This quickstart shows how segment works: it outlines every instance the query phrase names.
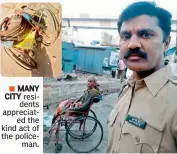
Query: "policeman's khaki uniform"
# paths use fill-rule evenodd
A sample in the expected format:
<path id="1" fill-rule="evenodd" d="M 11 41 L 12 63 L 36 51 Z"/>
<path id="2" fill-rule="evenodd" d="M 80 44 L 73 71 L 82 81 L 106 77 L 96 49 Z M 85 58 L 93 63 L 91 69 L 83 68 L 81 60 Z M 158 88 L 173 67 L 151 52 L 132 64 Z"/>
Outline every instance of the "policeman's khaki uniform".
<path id="1" fill-rule="evenodd" d="M 114 107 L 109 117 L 108 124 L 108 147 L 106 152 L 111 153 L 130 153 L 128 152 L 137 153 L 167 153 L 165 152 L 173 153 L 177 153 L 177 77 L 173 74 L 169 65 L 167 65 L 149 76 L 140 81 L 135 81 L 133 76 L 129 79 L 128 84 L 124 89 L 121 95 L 120 95 L 118 103 Z M 129 115 L 130 115 L 147 123 L 144 129 L 132 124 L 124 119 Z"/>

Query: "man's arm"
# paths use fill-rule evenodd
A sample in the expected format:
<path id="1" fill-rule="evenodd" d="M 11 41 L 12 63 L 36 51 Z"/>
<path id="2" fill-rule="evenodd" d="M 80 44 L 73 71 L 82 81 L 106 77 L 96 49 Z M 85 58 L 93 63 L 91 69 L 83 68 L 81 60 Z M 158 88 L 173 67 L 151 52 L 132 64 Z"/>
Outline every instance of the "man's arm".
<path id="1" fill-rule="evenodd" d="M 83 101 L 83 106 L 81 107 L 76 108 L 73 110 L 78 111 L 84 111 L 88 109 L 90 105 L 91 101 L 92 98 L 98 95 L 99 94 L 95 92 L 97 91 L 91 90 L 88 96 L 84 102 Z"/>
<path id="2" fill-rule="evenodd" d="M 83 98 L 83 94 L 82 96 L 78 98 L 78 99 L 74 101 L 74 103 L 81 102 L 82 102 Z"/>

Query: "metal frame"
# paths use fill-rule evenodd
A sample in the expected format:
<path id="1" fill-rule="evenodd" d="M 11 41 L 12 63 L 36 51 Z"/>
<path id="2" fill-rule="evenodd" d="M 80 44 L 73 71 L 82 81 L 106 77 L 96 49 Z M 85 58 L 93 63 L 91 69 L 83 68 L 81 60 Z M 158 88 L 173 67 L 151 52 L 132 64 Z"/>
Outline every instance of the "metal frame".
<path id="1" fill-rule="evenodd" d="M 67 21 L 68 22 L 67 26 L 65 25 L 61 26 L 64 27 L 70 27 L 71 25 L 71 22 L 74 21 L 89 21 L 93 22 L 91 21 L 106 22 L 117 22 L 118 19 L 114 18 L 64 18 L 66 17 L 62 18 L 62 21 L 65 22 Z M 106 27 L 98 26 L 100 27 L 86 26 L 74 26 L 73 24 L 72 28 L 73 27 L 77 29 L 99 29 L 112 30 L 116 30 L 117 32 L 117 27 Z M 177 27 L 177 20 L 172 20 L 172 24 L 175 24 L 175 22 Z M 177 29 L 175 30 L 176 29 L 172 29 L 171 32 L 173 32 L 177 33 Z"/>

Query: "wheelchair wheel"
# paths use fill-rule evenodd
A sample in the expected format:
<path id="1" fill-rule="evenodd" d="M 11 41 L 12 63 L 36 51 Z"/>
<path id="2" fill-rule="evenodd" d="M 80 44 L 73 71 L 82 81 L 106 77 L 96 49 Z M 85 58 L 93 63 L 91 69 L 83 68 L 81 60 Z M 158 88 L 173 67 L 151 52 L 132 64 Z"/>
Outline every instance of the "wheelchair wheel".
<path id="1" fill-rule="evenodd" d="M 91 128 L 89 132 L 87 131 L 88 132 L 84 132 L 84 136 L 86 138 L 92 135 L 96 129 L 97 125 L 97 123 L 95 123 L 92 128 L 92 130 Z M 71 136 L 76 139 L 79 139 L 84 137 L 82 135 L 75 134 L 75 132 L 73 132 L 72 130 L 68 132 L 70 136 Z M 96 119 L 97 119 L 96 114 L 95 115 L 94 111 L 90 110 L 89 115 L 90 116 L 95 118 Z"/>
<path id="2" fill-rule="evenodd" d="M 103 137 L 103 128 L 101 124 L 96 118 L 89 116 L 81 116 L 72 121 L 72 122 L 68 127 L 66 131 L 66 141 L 68 145 L 74 152 L 81 153 L 88 153 L 93 151 L 99 146 L 102 141 Z M 94 131 L 93 133 L 92 131 L 93 129 L 95 124 L 97 125 Z M 74 132 L 74 138 L 70 133 L 70 132 Z M 86 135 L 90 133 L 91 132 L 92 132 L 91 135 Z M 75 136 L 77 135 L 78 137 L 76 138 Z M 90 129 L 91 127 L 91 131 Z M 83 125 L 80 125 L 81 124 Z"/>
<path id="3" fill-rule="evenodd" d="M 38 11 L 43 13 L 43 20 L 45 25 L 45 29 L 43 31 L 42 35 L 43 39 L 42 42 L 44 45 L 49 46 L 54 43 L 59 36 L 60 35 L 61 27 L 61 23 L 60 25 L 54 13 L 50 10 L 46 8 L 41 8 L 43 9 L 39 9 Z"/>
<path id="4" fill-rule="evenodd" d="M 60 153 L 62 149 L 63 146 L 61 146 L 63 145 L 58 143 L 54 146 L 57 146 L 55 148 L 55 152 L 58 153 Z"/>
<path id="5" fill-rule="evenodd" d="M 15 47 L 10 48 L 6 48 L 4 47 L 5 52 L 7 53 L 9 57 L 13 60 L 20 66 L 27 70 L 37 69 L 37 64 L 27 53 L 25 58 L 18 50 L 19 49 L 13 48 Z"/>

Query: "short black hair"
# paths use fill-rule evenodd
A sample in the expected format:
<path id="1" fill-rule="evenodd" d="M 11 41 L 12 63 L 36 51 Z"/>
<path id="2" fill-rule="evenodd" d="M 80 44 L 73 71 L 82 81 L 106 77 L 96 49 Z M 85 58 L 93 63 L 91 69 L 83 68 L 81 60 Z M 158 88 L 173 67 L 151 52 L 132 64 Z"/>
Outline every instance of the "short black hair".
<path id="1" fill-rule="evenodd" d="M 123 22 L 126 21 L 130 20 L 138 16 L 143 15 L 148 15 L 153 17 L 157 17 L 158 21 L 159 21 L 158 24 L 161 29 L 162 29 L 164 38 L 163 39 L 164 42 L 169 35 L 170 35 L 171 27 L 171 22 L 172 14 L 166 10 L 157 6 L 156 5 L 154 2 L 148 2 L 142 1 L 140 2 L 136 2 L 127 7 L 121 14 L 120 16 L 117 24 L 118 28 L 118 32 L 120 33 L 120 30 Z"/>

